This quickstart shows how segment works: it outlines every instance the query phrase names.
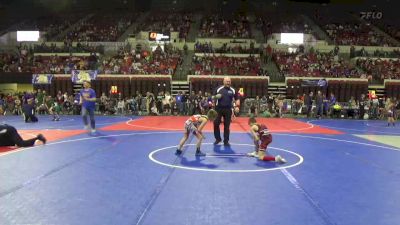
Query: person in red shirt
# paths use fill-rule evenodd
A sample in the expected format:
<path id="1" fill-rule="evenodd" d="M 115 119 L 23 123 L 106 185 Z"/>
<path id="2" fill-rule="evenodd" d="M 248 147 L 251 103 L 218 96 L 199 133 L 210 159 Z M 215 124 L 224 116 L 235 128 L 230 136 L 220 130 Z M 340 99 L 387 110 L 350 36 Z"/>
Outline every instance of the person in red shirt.
<path id="1" fill-rule="evenodd" d="M 254 117 L 250 117 L 248 123 L 250 127 L 250 131 L 254 140 L 256 150 L 246 155 L 253 157 L 258 157 L 259 160 L 266 161 L 274 161 L 280 163 L 286 163 L 285 159 L 279 155 L 275 156 L 266 155 L 267 147 L 272 141 L 272 136 L 268 129 L 266 125 L 262 124 L 258 124 L 255 118 Z"/>

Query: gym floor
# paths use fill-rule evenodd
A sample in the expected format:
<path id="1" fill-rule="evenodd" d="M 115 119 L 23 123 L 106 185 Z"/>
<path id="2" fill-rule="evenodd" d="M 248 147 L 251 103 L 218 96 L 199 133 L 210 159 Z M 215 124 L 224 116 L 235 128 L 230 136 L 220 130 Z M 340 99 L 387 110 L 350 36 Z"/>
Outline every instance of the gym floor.
<path id="1" fill-rule="evenodd" d="M 386 121 L 278 119 L 258 119 L 269 127 L 273 134 L 273 140 L 268 149 L 269 154 L 282 156 L 289 161 L 285 164 L 258 161 L 254 158 L 247 157 L 246 153 L 255 149 L 248 131 L 247 118 L 236 118 L 231 125 L 231 146 L 213 145 L 212 123 L 207 124 L 202 151 L 208 154 L 204 157 L 194 157 L 196 138 L 190 138 L 184 149 L 184 154 L 178 157 L 174 153 L 183 133 L 183 124 L 187 117 L 126 117 L 96 116 L 98 133 L 91 134 L 84 130 L 81 116 L 65 116 L 55 123 L 47 116 L 41 116 L 38 123 L 24 123 L 21 117 L 15 116 L 0 117 L 0 121 L 15 126 L 25 139 L 42 132 L 48 139 L 48 144 L 28 148 L 0 147 L 0 223 L 5 225 L 12 224 L 99 224 L 134 225 L 138 224 L 155 225 L 247 225 L 251 224 L 312 225 L 357 225 L 400 225 L 400 188 L 400 127 L 387 127 Z"/>

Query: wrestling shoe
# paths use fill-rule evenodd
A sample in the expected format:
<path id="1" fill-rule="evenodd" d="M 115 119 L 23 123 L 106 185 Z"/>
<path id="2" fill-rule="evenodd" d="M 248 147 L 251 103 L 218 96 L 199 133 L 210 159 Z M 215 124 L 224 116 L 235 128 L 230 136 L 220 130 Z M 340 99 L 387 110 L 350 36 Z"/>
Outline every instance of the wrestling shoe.
<path id="1" fill-rule="evenodd" d="M 200 151 L 196 151 L 195 156 L 199 157 L 200 156 L 206 156 L 206 154 Z"/>
<path id="2" fill-rule="evenodd" d="M 247 153 L 247 156 L 252 157 L 258 157 L 258 152 L 254 151 L 250 153 Z"/>
<path id="3" fill-rule="evenodd" d="M 278 154 L 275 158 L 275 161 L 282 164 L 287 162 L 284 158 L 279 155 Z"/>
<path id="4" fill-rule="evenodd" d="M 215 140 L 214 145 L 218 145 L 222 140 L 218 139 L 219 140 Z"/>
<path id="5" fill-rule="evenodd" d="M 182 150 L 178 149 L 177 149 L 175 153 L 175 155 L 180 155 L 184 152 Z"/>

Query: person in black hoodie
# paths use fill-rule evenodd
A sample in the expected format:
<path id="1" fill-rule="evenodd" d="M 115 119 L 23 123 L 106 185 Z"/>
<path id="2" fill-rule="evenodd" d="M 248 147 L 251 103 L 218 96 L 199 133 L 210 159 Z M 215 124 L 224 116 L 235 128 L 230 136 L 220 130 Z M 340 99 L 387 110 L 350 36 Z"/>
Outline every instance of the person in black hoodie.
<path id="1" fill-rule="evenodd" d="M 38 134 L 35 138 L 24 140 L 22 138 L 18 133 L 15 127 L 12 126 L 7 124 L 1 124 L 0 127 L 0 146 L 15 146 L 15 145 L 19 147 L 30 147 L 34 145 L 37 140 L 41 141 L 45 145 L 47 141 L 46 139 L 42 134 Z"/>
<path id="2" fill-rule="evenodd" d="M 307 118 L 309 118 L 311 116 L 312 112 L 313 96 L 313 92 L 310 92 L 309 95 L 306 95 L 304 101 L 305 106 L 306 104 L 307 110 Z"/>

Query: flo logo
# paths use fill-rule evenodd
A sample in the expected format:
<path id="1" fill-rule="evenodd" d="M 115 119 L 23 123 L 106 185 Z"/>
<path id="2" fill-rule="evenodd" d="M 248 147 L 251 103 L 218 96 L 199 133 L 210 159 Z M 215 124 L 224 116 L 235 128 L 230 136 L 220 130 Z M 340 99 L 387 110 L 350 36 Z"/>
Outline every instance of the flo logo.
<path id="1" fill-rule="evenodd" d="M 360 12 L 360 18 L 366 20 L 377 20 L 382 19 L 383 15 L 383 13 L 381 12 Z"/>

